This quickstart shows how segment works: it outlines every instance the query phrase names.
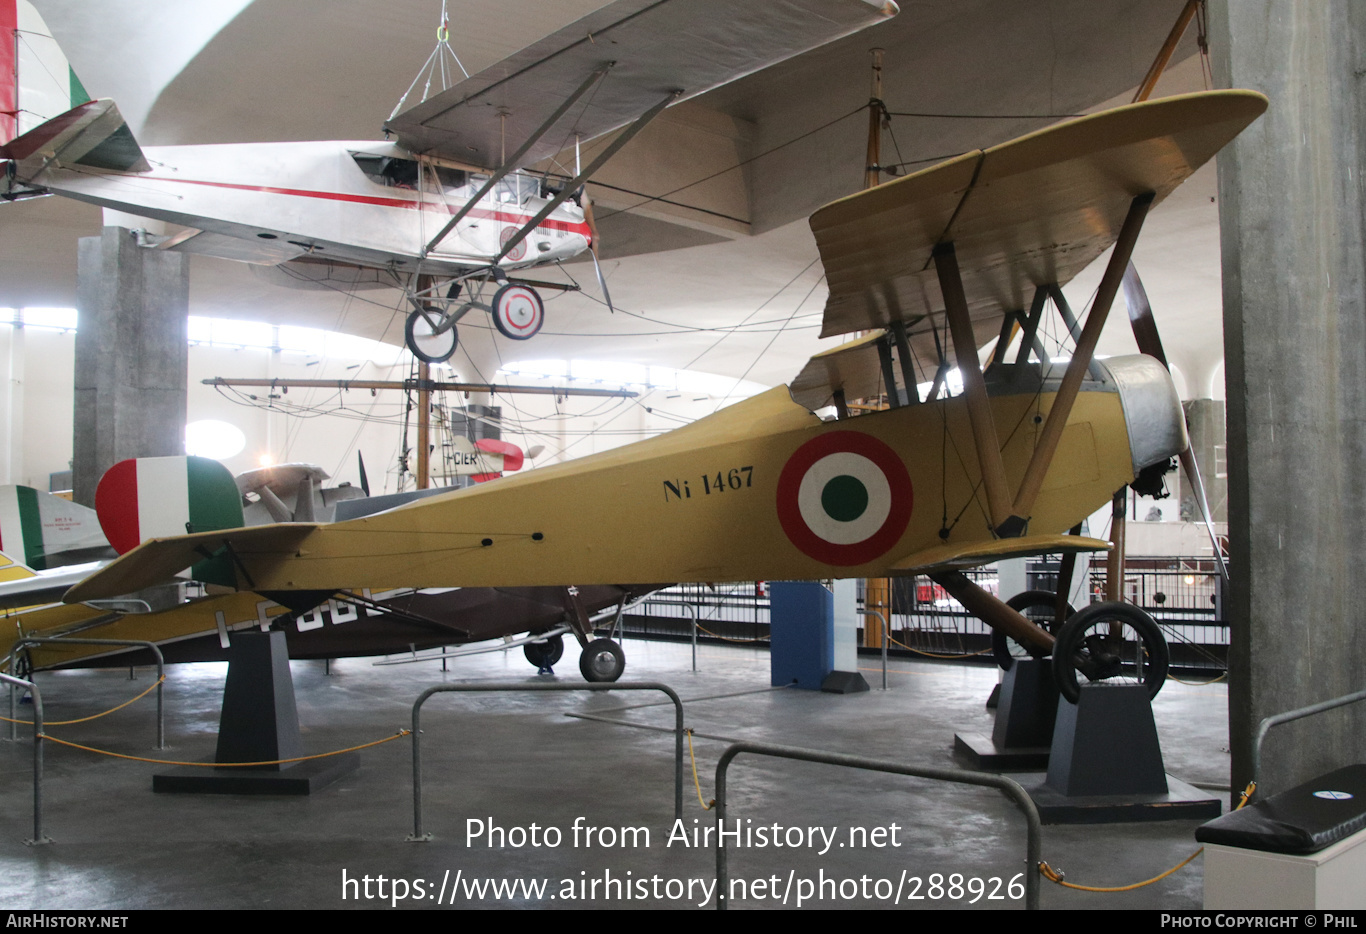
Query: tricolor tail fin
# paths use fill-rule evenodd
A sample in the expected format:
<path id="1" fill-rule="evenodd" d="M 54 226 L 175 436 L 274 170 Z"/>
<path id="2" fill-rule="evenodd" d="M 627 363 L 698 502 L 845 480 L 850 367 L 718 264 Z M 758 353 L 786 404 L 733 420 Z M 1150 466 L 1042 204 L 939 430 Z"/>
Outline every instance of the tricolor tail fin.
<path id="1" fill-rule="evenodd" d="M 42 19 L 29 0 L 0 0 L 0 157 L 17 163 L 19 178 L 27 180 L 40 169 L 54 164 L 75 165 L 102 170 L 143 172 L 151 169 L 114 102 L 92 100 Z M 44 192 L 34 189 L 16 190 L 12 182 L 6 200 Z"/>
<path id="2" fill-rule="evenodd" d="M 230 472 L 219 462 L 196 456 L 127 459 L 115 465 L 103 476 L 96 490 L 96 510 L 106 537 L 119 554 L 123 554 L 145 541 L 244 526 L 242 497 Z M 231 586 L 235 580 L 229 554 L 206 555 L 206 559 L 192 566 L 191 579 Z"/>
<path id="3" fill-rule="evenodd" d="M 23 485 L 0 486 L 0 549 L 39 572 L 61 565 L 93 560 L 107 555 L 109 544 L 101 530 L 95 511 L 60 497 Z"/>
<path id="4" fill-rule="evenodd" d="M 0 143 L 6 143 L 91 99 L 40 15 L 28 0 L 0 0 Z"/>

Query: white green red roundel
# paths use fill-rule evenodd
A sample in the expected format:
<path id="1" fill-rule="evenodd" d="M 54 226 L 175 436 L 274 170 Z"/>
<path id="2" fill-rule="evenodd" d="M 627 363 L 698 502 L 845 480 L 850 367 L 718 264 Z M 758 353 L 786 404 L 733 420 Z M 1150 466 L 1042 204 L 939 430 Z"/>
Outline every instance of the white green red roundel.
<path id="1" fill-rule="evenodd" d="M 911 480 L 900 457 L 885 442 L 856 431 L 833 431 L 804 443 L 789 459 L 778 478 L 777 513 L 786 536 L 805 554 L 830 566 L 854 566 L 872 561 L 892 548 L 904 533 L 912 513 L 913 495 Z"/>

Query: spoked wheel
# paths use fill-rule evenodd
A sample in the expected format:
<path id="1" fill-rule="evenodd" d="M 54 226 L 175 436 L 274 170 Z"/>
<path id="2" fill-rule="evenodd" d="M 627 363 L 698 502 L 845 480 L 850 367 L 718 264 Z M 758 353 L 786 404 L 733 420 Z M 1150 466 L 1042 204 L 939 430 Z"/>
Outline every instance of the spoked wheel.
<path id="1" fill-rule="evenodd" d="M 1128 683 L 1145 685 L 1150 698 L 1155 697 L 1164 683 L 1169 665 L 1169 649 L 1159 627 L 1147 613 L 1128 603 L 1110 602 L 1093 604 L 1071 616 L 1058 632 L 1053 655 L 1053 674 L 1060 693 L 1068 701 L 1075 704 L 1080 696 L 1081 677 L 1090 682 L 1104 680 L 1114 684 Z"/>
<path id="2" fill-rule="evenodd" d="M 499 332 L 510 339 L 527 340 L 540 330 L 544 320 L 544 306 L 537 292 L 528 286 L 509 282 L 495 293 L 492 304 L 494 323 Z"/>
<path id="3" fill-rule="evenodd" d="M 591 642 L 583 649 L 580 660 L 580 667 L 583 677 L 590 682 L 615 682 L 624 671 L 625 661 L 624 652 L 617 643 L 609 639 L 598 639 Z"/>
<path id="4" fill-rule="evenodd" d="M 429 364 L 445 363 L 455 352 L 458 342 L 457 327 L 452 323 L 444 330 L 438 330 L 443 318 L 440 312 L 415 310 L 409 314 L 405 324 L 405 343 L 409 350 L 420 360 Z"/>
<path id="5" fill-rule="evenodd" d="M 1016 595 L 1006 602 L 1008 606 L 1051 634 L 1056 635 L 1061 625 L 1056 616 L 1056 594 L 1040 590 L 1030 590 Z M 1046 657 L 1048 652 L 1028 648 L 994 627 L 992 633 L 992 651 L 998 666 L 1004 671 L 1010 670 L 1017 658 Z M 1064 620 L 1076 613 L 1069 603 L 1066 607 Z"/>
<path id="6" fill-rule="evenodd" d="M 564 641 L 562 635 L 557 635 L 540 642 L 523 644 L 524 655 L 528 661 L 539 669 L 552 666 L 562 658 L 564 650 Z"/>

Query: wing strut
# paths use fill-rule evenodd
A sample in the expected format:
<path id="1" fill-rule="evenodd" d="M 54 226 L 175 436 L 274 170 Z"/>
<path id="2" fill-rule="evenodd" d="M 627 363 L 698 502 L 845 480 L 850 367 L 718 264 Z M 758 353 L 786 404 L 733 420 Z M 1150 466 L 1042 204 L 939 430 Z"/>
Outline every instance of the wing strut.
<path id="1" fill-rule="evenodd" d="M 579 87 L 526 141 L 521 147 L 496 170 L 474 196 L 458 211 L 432 240 L 424 247 L 423 256 L 432 251 L 439 242 L 446 237 L 459 221 L 465 217 L 493 188 L 501 180 L 518 166 L 522 157 L 554 126 L 575 103 L 609 72 L 615 63 L 607 63 L 592 73 Z"/>
<path id="2" fill-rule="evenodd" d="M 1003 537 L 1013 537 L 1023 532 L 1023 525 L 1014 530 L 1005 527 L 1011 515 L 1009 492 L 997 432 L 977 354 L 970 316 L 953 243 L 945 241 L 934 248 L 933 257 L 944 300 L 956 362 L 963 382 L 978 461 L 986 494 L 989 516 L 992 527 Z"/>
<path id="3" fill-rule="evenodd" d="M 1011 517 L 1029 517 L 1059 442 L 1084 375 L 1089 369 L 1100 334 L 1127 267 L 1140 230 L 1153 200 L 1152 193 L 1134 198 L 1122 227 L 1084 327 L 1079 338 L 1031 459 L 1027 467 L 1011 511 Z"/>
<path id="4" fill-rule="evenodd" d="M 596 170 L 627 143 L 637 133 L 666 107 L 683 94 L 680 89 L 670 93 L 623 131 L 584 169 L 564 186 L 560 193 L 522 227 L 517 234 L 508 240 L 494 259 L 493 264 L 497 264 L 514 249 L 542 222 L 591 176 Z"/>

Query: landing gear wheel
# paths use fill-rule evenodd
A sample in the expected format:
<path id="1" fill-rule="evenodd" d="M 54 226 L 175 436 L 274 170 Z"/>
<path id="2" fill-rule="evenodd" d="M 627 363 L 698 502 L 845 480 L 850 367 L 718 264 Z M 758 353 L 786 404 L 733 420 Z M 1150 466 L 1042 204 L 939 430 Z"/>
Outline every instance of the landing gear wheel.
<path id="1" fill-rule="evenodd" d="M 621 676 L 625 666 L 624 652 L 617 643 L 609 639 L 598 639 L 591 642 L 583 649 L 580 660 L 580 667 L 583 677 L 590 682 L 614 682 Z"/>
<path id="2" fill-rule="evenodd" d="M 1051 634 L 1056 634 L 1061 624 L 1056 618 L 1056 594 L 1047 591 L 1033 590 L 1019 593 L 1006 602 L 1009 607 L 1015 610 Z M 1027 648 L 999 630 L 992 628 L 992 651 L 998 666 L 1004 671 L 1010 670 L 1017 658 L 1046 657 L 1047 652 Z M 1074 608 L 1068 603 L 1065 613 L 1064 620 L 1075 614 Z"/>
<path id="3" fill-rule="evenodd" d="M 437 334 L 430 318 L 441 319 L 440 313 L 414 311 L 409 314 L 405 324 L 405 345 L 420 360 L 429 364 L 445 363 L 456 350 L 458 340 L 457 327 L 453 323 L 448 329 Z"/>
<path id="4" fill-rule="evenodd" d="M 1090 681 L 1109 680 L 1113 683 L 1144 684 L 1150 698 L 1155 697 L 1163 685 L 1169 666 L 1169 649 L 1159 627 L 1147 613 L 1129 603 L 1109 602 L 1092 604 L 1070 617 L 1058 632 L 1053 655 L 1053 674 L 1060 694 L 1074 705 L 1080 696 L 1079 672 Z"/>
<path id="5" fill-rule="evenodd" d="M 526 340 L 532 337 L 540 330 L 544 320 L 544 306 L 537 292 L 528 286 L 511 283 L 502 287 L 495 293 L 492 304 L 494 323 L 499 332 L 510 339 Z"/>
<path id="6" fill-rule="evenodd" d="M 563 654 L 564 648 L 563 635 L 556 635 L 542 642 L 523 644 L 523 651 L 527 661 L 538 668 L 547 668 L 559 661 Z"/>

